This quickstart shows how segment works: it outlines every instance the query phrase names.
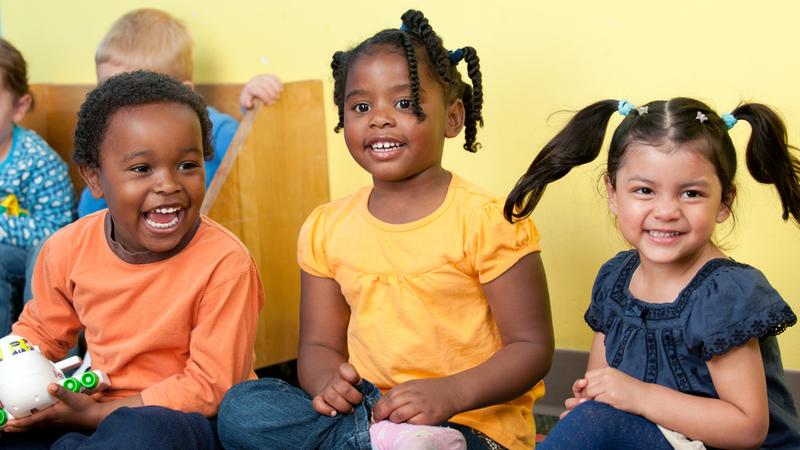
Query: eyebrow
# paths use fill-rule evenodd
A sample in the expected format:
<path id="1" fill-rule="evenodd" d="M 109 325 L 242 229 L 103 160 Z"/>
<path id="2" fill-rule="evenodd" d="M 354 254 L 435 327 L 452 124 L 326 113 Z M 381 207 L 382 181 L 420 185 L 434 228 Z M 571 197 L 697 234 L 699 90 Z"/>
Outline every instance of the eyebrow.
<path id="1" fill-rule="evenodd" d="M 369 91 L 365 89 L 355 89 L 345 94 L 344 102 L 347 102 L 352 96 L 365 95 L 369 93 Z M 411 90 L 411 84 L 409 83 L 402 84 L 396 85 L 390 88 L 390 91 L 395 91 L 393 92 Z M 420 84 L 419 91 L 421 96 L 425 91 Z"/>
<path id="2" fill-rule="evenodd" d="M 123 157 L 123 162 L 128 162 L 135 159 L 139 157 L 144 157 L 148 156 L 154 152 L 151 150 L 140 150 L 129 153 Z M 193 153 L 198 155 L 201 157 L 203 156 L 203 152 L 199 148 L 195 147 L 188 147 L 183 149 L 183 154 L 188 154 Z"/>
<path id="3" fill-rule="evenodd" d="M 683 188 L 692 187 L 707 187 L 711 184 L 707 180 L 703 179 L 698 179 L 692 180 L 680 184 L 679 187 Z M 629 183 L 632 182 L 639 182 L 649 184 L 656 184 L 653 180 L 640 176 L 635 176 L 625 181 Z"/>

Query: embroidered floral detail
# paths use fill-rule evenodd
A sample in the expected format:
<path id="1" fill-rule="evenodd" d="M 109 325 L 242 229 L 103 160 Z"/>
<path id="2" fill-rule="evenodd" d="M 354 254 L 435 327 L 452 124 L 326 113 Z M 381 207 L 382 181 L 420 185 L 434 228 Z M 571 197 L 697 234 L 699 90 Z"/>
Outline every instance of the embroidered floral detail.
<path id="1" fill-rule="evenodd" d="M 712 344 L 703 348 L 703 359 L 707 361 L 716 355 L 724 354 L 731 349 L 742 345 L 752 338 L 760 338 L 780 334 L 787 328 L 797 323 L 797 318 L 788 305 L 783 304 L 761 312 L 734 325 L 733 329 L 728 331 L 727 335 L 714 338 Z"/>
<path id="2" fill-rule="evenodd" d="M 604 331 L 609 328 L 603 328 L 602 323 L 602 319 L 594 313 L 594 312 L 590 307 L 586 312 L 584 316 L 584 320 L 590 327 L 593 331 L 598 332 L 606 332 Z"/>
<path id="3" fill-rule="evenodd" d="M 681 292 L 677 300 L 668 306 L 660 305 L 654 307 L 646 306 L 640 317 L 649 321 L 674 319 L 680 316 L 695 290 L 704 282 L 707 277 L 715 272 L 719 267 L 740 266 L 745 267 L 747 266 L 728 259 L 715 259 L 706 263 L 685 288 Z M 637 251 L 631 251 L 617 277 L 610 294 L 611 299 L 625 310 L 630 309 L 635 302 L 626 295 L 626 288 L 629 284 L 633 272 L 639 264 L 639 257 Z"/>

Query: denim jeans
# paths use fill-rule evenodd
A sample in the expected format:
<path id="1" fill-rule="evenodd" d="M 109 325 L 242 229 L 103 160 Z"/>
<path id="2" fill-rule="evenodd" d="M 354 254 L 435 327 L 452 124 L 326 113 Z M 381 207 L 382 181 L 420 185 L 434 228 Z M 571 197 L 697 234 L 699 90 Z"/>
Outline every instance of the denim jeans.
<path id="1" fill-rule="evenodd" d="M 11 326 L 18 316 L 21 310 L 23 291 L 25 283 L 25 275 L 28 252 L 21 248 L 4 244 L 0 244 L 0 337 L 10 334 Z"/>
<path id="2" fill-rule="evenodd" d="M 223 450 L 216 434 L 215 422 L 197 413 L 186 413 L 155 406 L 147 406 L 136 408 L 119 408 L 109 415 L 93 433 L 87 434 L 75 432 L 64 433 L 46 429 L 33 431 L 26 433 L 4 433 L 0 439 L 0 449 L 32 449 L 75 450 L 128 449 Z"/>
<path id="3" fill-rule="evenodd" d="M 656 425 L 643 417 L 625 412 L 614 408 L 606 404 L 594 401 L 588 401 L 579 405 L 557 423 L 547 436 L 544 441 L 537 446 L 537 450 L 560 449 L 569 450 L 573 449 L 594 450 L 614 449 L 673 450 L 671 446 Z"/>
<path id="4" fill-rule="evenodd" d="M 342 449 L 371 450 L 369 431 L 371 412 L 381 395 L 379 390 L 366 380 L 362 380 L 357 387 L 363 396 L 363 401 L 349 414 L 338 414 L 334 417 L 322 415 L 314 410 L 310 398 L 304 391 L 278 379 L 265 378 L 243 382 L 230 389 L 220 405 L 217 421 L 220 439 L 227 450 L 238 449 Z M 447 423 L 442 425 L 454 428 L 464 435 L 468 449 L 483 450 L 489 447 L 468 427 Z"/>
<path id="5" fill-rule="evenodd" d="M 380 397 L 380 391 L 371 383 L 363 381 L 357 386 L 364 398 L 351 414 L 338 414 L 333 417 L 322 415 L 313 409 L 311 399 L 304 391 L 278 379 L 266 378 L 244 382 L 236 385 L 227 392 L 219 408 L 217 422 L 220 439 L 226 449 L 339 449 L 370 450 L 369 424 L 372 409 Z"/>

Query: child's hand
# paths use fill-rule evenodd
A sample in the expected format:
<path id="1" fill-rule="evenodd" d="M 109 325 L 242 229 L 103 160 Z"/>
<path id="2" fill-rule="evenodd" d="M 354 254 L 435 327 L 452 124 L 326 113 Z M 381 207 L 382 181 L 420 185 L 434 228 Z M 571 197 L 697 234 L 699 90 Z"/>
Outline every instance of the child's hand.
<path id="1" fill-rule="evenodd" d="M 243 108 L 248 109 L 252 108 L 254 99 L 260 99 L 266 106 L 270 106 L 276 102 L 282 90 L 282 84 L 280 80 L 277 76 L 269 74 L 260 74 L 251 79 L 244 87 L 240 95 L 240 103 Z"/>
<path id="2" fill-rule="evenodd" d="M 640 405 L 643 397 L 643 391 L 647 384 L 624 373 L 617 369 L 609 367 L 588 371 L 585 377 L 587 384 L 583 392 L 584 398 L 593 399 L 630 413 L 638 415 L 642 414 Z"/>
<path id="3" fill-rule="evenodd" d="M 11 420 L 2 428 L 3 432 L 23 432 L 32 429 L 56 425 L 63 427 L 94 430 L 105 415 L 101 411 L 103 406 L 88 395 L 80 393 L 75 393 L 55 383 L 51 383 L 48 387 L 48 392 L 59 400 L 48 408 L 35 412 L 29 416 Z"/>
<path id="4" fill-rule="evenodd" d="M 567 399 L 564 404 L 566 409 L 561 413 L 559 417 L 562 418 L 568 414 L 571 410 L 579 404 L 589 399 L 586 395 L 585 391 L 588 384 L 587 378 L 581 378 L 576 380 L 573 384 L 572 389 L 573 397 Z"/>
<path id="5" fill-rule="evenodd" d="M 312 405 L 317 412 L 324 415 L 333 417 L 338 413 L 349 413 L 353 411 L 353 406 L 361 403 L 363 396 L 355 387 L 360 380 L 360 376 L 352 365 L 348 363 L 342 363 L 339 367 L 338 371 L 328 382 L 319 394 L 314 397 L 312 401 Z"/>
<path id="6" fill-rule="evenodd" d="M 445 422 L 460 411 L 457 403 L 459 396 L 455 389 L 453 382 L 443 378 L 434 378 L 409 381 L 396 386 L 377 402 L 373 410 L 373 419 L 376 423 L 381 420 L 389 420 L 396 423 L 407 423 L 421 425 L 437 425 Z"/>

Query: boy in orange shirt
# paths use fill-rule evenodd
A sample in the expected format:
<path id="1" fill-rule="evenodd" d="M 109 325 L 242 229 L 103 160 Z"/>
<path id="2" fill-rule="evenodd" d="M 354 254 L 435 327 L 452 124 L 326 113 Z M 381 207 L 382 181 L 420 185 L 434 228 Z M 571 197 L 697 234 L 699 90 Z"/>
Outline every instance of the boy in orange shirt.
<path id="1" fill-rule="evenodd" d="M 94 369 L 107 373 L 112 387 L 92 396 L 71 392 L 54 383 L 48 391 L 60 401 L 28 417 L 8 421 L 0 448 L 36 447 L 73 448 L 219 448 L 213 418 L 224 393 L 236 382 L 254 378 L 252 350 L 264 292 L 252 257 L 234 235 L 198 212 L 205 193 L 203 160 L 212 159 L 211 128 L 203 99 L 177 80 L 152 72 L 139 71 L 115 75 L 89 94 L 79 114 L 73 159 L 93 194 L 106 197 L 109 210 L 85 217 L 55 233 L 45 244 L 36 266 L 32 301 L 27 304 L 12 332 L 39 346 L 50 360 L 62 359 L 83 327 Z M 88 434 L 67 432 L 88 429 Z"/>

